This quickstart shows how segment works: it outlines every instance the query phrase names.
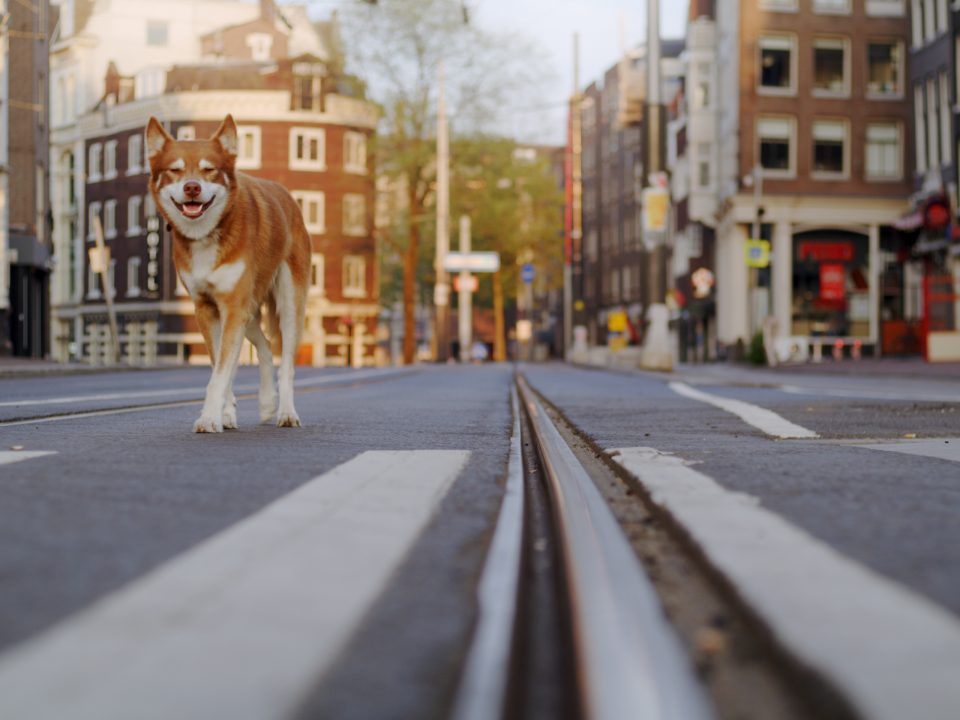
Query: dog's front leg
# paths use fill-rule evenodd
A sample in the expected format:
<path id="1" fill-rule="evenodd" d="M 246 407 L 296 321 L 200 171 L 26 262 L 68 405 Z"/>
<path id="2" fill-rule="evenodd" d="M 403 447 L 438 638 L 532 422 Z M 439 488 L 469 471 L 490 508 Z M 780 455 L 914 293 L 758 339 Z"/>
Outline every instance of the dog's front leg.
<path id="1" fill-rule="evenodd" d="M 270 343 L 263 333 L 259 315 L 250 320 L 247 324 L 245 333 L 248 340 L 256 346 L 258 358 L 260 382 L 259 391 L 259 399 L 260 419 L 262 423 L 271 423 L 277 410 L 277 394 L 273 380 L 273 357 Z"/>
<path id="2" fill-rule="evenodd" d="M 246 319 L 238 312 L 229 310 L 220 305 L 220 336 L 211 378 L 207 386 L 205 402 L 200 416 L 194 425 L 194 431 L 200 433 L 213 433 L 222 432 L 224 427 L 224 409 L 228 394 L 232 396 L 231 387 L 242 344 Z"/>

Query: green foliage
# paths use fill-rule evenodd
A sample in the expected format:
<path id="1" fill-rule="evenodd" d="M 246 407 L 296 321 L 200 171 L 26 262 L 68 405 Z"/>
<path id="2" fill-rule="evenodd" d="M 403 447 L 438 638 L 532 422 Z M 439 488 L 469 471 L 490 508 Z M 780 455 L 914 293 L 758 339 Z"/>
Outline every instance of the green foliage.
<path id="1" fill-rule="evenodd" d="M 752 337 L 746 359 L 751 363 L 757 365 L 765 365 L 767 361 L 763 340 L 763 333 L 758 331 Z"/>

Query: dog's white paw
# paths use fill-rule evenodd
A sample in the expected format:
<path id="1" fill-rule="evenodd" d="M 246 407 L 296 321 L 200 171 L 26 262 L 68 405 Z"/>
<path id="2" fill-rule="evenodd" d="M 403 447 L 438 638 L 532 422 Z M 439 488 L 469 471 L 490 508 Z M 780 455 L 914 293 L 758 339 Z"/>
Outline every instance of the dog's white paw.
<path id="1" fill-rule="evenodd" d="M 216 418 L 201 416 L 194 424 L 193 429 L 195 433 L 223 433 L 224 426 L 221 420 Z"/>
<path id="2" fill-rule="evenodd" d="M 277 421 L 277 427 L 301 427 L 301 422 L 295 410 L 289 412 L 281 413 Z"/>
<path id="3" fill-rule="evenodd" d="M 237 421 L 236 407 L 225 407 L 223 414 L 223 420 L 222 424 L 224 429 L 237 429 L 238 426 Z"/>

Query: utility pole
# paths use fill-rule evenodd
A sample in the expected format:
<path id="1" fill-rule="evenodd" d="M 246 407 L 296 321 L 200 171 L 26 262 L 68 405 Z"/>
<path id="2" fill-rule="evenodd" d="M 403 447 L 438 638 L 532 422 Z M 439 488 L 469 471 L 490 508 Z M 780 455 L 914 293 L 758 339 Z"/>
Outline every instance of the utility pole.
<path id="1" fill-rule="evenodd" d="M 573 346 L 574 304 L 582 299 L 582 160 L 581 103 L 579 68 L 579 34 L 573 34 L 573 94 L 571 99 L 570 120 L 570 166 L 568 199 L 570 211 L 568 249 L 565 270 L 565 304 L 564 347 L 565 353 L 570 353 Z"/>
<path id="2" fill-rule="evenodd" d="M 460 352 L 460 361 L 466 363 L 471 359 L 470 351 L 472 342 L 472 289 L 470 285 L 472 278 L 470 272 L 462 271 L 459 275 L 459 281 L 460 287 L 459 292 L 458 321 Z M 459 225 L 459 251 L 463 254 L 471 253 L 471 224 L 469 216 L 461 215 Z"/>
<path id="3" fill-rule="evenodd" d="M 647 130 L 647 162 L 648 184 L 653 185 L 652 179 L 654 174 L 664 171 L 664 161 L 661 143 L 661 52 L 659 28 L 659 0 L 647 0 L 647 50 L 646 54 L 647 76 L 647 111 L 645 115 Z M 665 292 L 664 282 L 666 273 L 665 256 L 665 238 L 660 238 L 648 253 L 648 258 L 650 289 L 649 304 L 663 303 Z"/>
<path id="4" fill-rule="evenodd" d="M 443 67 L 441 62 L 439 70 L 439 85 L 437 131 L 437 179 L 436 202 L 436 256 L 435 261 L 436 283 L 434 289 L 434 301 L 436 313 L 436 325 L 435 330 L 437 361 L 446 363 L 449 353 L 449 324 L 448 319 L 449 297 L 449 281 L 444 265 L 449 246 L 449 139 L 446 112 Z"/>

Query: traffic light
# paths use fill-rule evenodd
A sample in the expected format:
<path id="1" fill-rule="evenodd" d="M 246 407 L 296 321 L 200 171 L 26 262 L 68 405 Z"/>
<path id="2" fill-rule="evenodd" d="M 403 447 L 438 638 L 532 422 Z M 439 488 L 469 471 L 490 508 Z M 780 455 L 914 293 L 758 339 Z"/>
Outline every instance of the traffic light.
<path id="1" fill-rule="evenodd" d="M 951 216 L 949 201 L 944 195 L 938 195 L 928 199 L 924 205 L 922 213 L 922 222 L 924 230 L 931 232 L 942 232 L 950 224 Z"/>

